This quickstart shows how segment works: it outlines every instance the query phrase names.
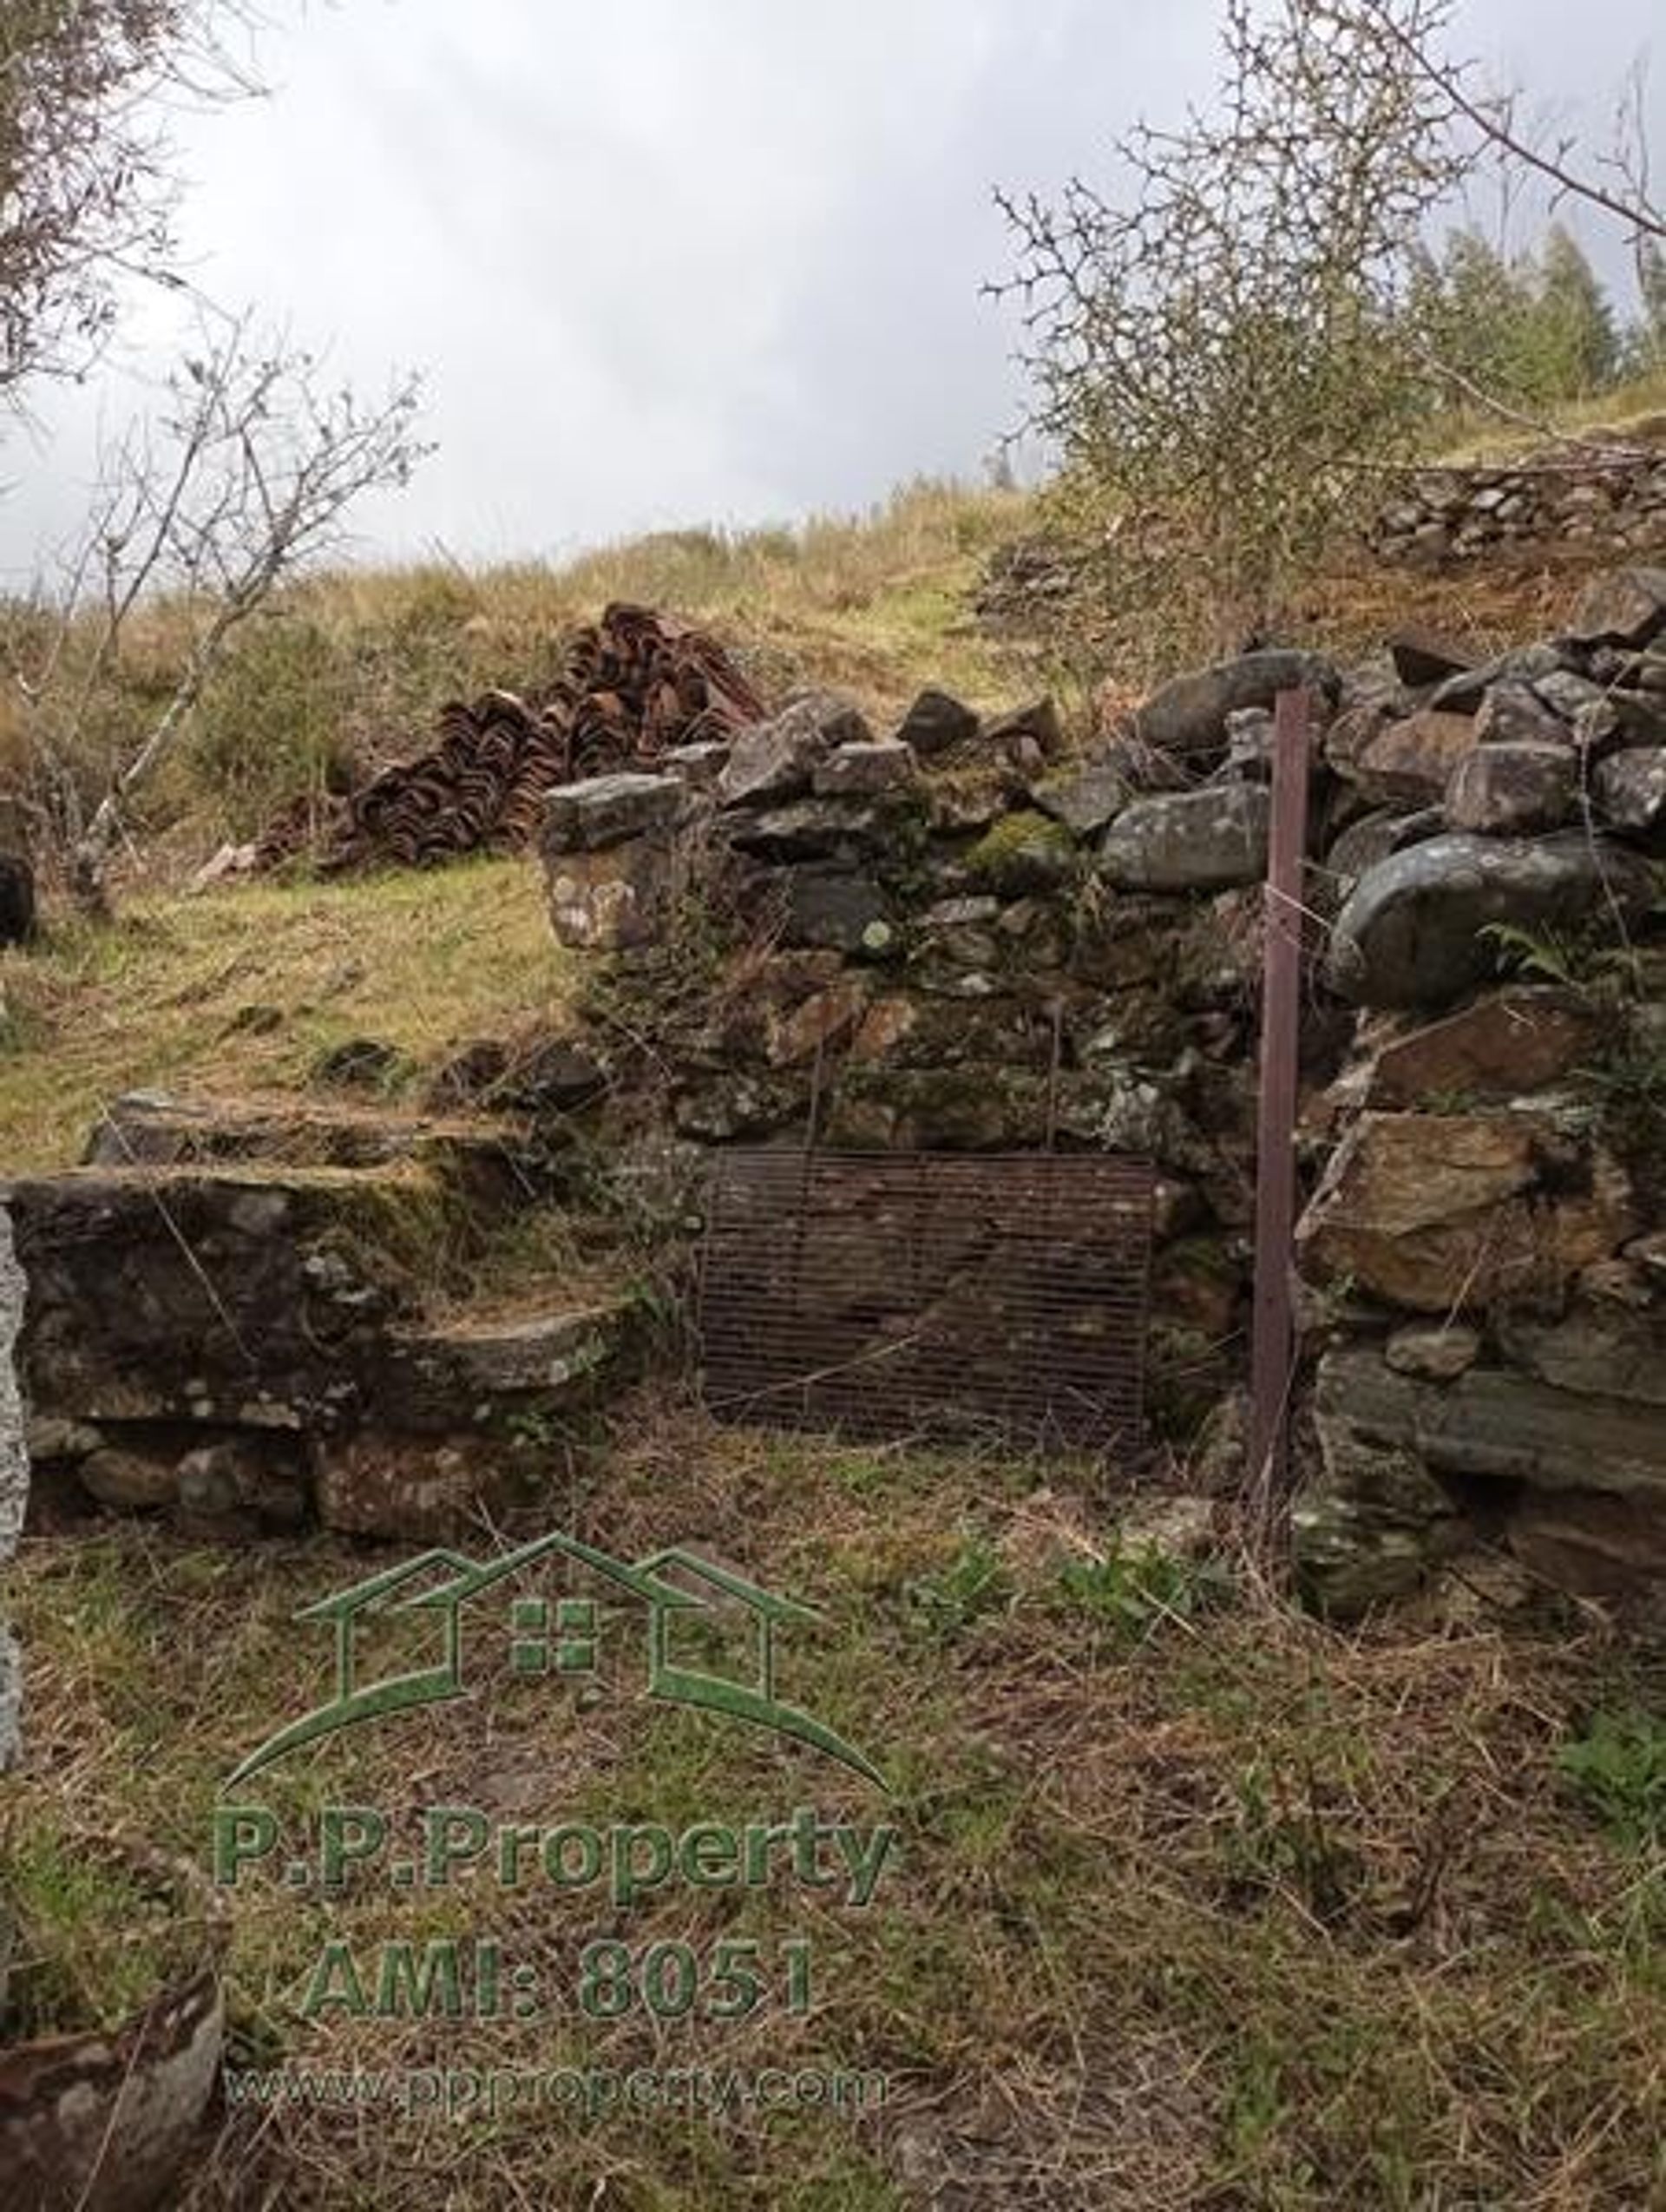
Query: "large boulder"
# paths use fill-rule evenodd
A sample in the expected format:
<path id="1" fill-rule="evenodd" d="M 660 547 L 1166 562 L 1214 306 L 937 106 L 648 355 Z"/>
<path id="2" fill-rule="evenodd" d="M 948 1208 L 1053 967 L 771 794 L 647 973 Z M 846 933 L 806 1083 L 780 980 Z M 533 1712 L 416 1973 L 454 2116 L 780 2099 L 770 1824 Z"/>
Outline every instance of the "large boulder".
<path id="1" fill-rule="evenodd" d="M 1322 656 L 1287 648 L 1253 652 L 1171 680 L 1145 701 L 1135 718 L 1134 734 L 1144 744 L 1171 754 L 1217 756 L 1225 748 L 1227 716 L 1244 708 L 1270 706 L 1280 692 L 1305 687 L 1334 702 L 1340 681 L 1335 664 Z"/>
<path id="2" fill-rule="evenodd" d="M 1568 831 L 1535 842 L 1453 831 L 1391 855 L 1360 877 L 1336 918 L 1328 963 L 1328 981 L 1344 995 L 1369 1007 L 1439 1005 L 1499 972 L 1499 947 L 1486 932 L 1494 923 L 1531 932 L 1574 929 L 1591 916 L 1635 919 L 1648 909 L 1653 896 L 1652 874 L 1642 857 L 1610 841 Z"/>
<path id="3" fill-rule="evenodd" d="M 1446 1315 L 1505 1303 L 1556 1305 L 1579 1270 L 1613 1253 L 1636 1228 L 1629 1180 L 1609 1154 L 1561 1135 L 1543 1119 L 1516 1113 L 1437 1115 L 1367 1112 L 1360 1116 L 1334 1154 L 1295 1232 L 1306 1273 L 1318 1282 L 1351 1289 L 1398 1307 Z"/>
<path id="4" fill-rule="evenodd" d="M 1263 786 L 1238 784 L 1211 786 L 1192 791 L 1155 796 L 1132 803 L 1112 824 L 1100 847 L 1099 873 L 1118 888 L 1159 892 L 1221 889 L 1260 881 L 1267 866 L 1270 799 Z"/>

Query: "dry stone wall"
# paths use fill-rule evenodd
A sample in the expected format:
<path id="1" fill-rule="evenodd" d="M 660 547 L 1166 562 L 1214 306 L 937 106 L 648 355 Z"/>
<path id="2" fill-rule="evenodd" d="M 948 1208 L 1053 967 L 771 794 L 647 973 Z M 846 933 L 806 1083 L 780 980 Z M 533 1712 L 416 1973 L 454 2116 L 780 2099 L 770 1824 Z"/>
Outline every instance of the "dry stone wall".
<path id="1" fill-rule="evenodd" d="M 1580 546 L 1622 558 L 1650 554 L 1666 537 L 1666 443 L 1648 443 L 1572 457 L 1546 453 L 1506 466 L 1422 469 L 1381 510 L 1368 537 L 1373 551 L 1387 561 L 1427 565 L 1467 561 L 1544 547 Z"/>
<path id="2" fill-rule="evenodd" d="M 1315 919 L 1303 1047 L 1304 1297 L 1297 1557 L 1311 1594 L 1341 1612 L 1410 1588 L 1455 1548 L 1495 1541 L 1531 1572 L 1628 1600 L 1666 1586 L 1666 1434 L 1656 1379 L 1666 1365 L 1666 1236 L 1662 1212 L 1666 1059 L 1660 866 L 1666 851 L 1666 571 L 1636 567 L 1591 583 L 1559 635 L 1477 667 L 1433 637 L 1405 635 L 1362 667 L 1283 650 L 1257 652 L 1169 684 L 1086 756 L 1069 754 L 1046 703 L 988 722 L 941 693 L 925 693 L 896 731 L 875 733 L 846 702 L 818 694 L 659 777 L 602 778 L 554 794 L 542 837 L 553 927 L 566 944 L 613 954 L 595 985 L 594 1043 L 633 1105 L 694 1145 L 774 1140 L 883 1149 L 1086 1147 L 1151 1154 L 1161 1172 L 1153 1298 L 1157 1427 L 1184 1454 L 1243 1370 L 1247 1333 L 1260 904 L 1268 838 L 1271 703 L 1285 686 L 1308 688 L 1315 724 L 1308 896 Z"/>

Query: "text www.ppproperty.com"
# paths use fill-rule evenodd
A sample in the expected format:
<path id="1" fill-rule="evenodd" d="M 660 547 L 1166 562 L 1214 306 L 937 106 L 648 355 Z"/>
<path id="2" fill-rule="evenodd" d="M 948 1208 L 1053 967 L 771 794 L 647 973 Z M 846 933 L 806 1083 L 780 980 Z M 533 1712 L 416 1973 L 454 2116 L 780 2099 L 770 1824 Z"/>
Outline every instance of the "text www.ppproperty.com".
<path id="1" fill-rule="evenodd" d="M 380 2109 L 413 2114 L 430 2110 L 449 2119 L 491 2118 L 537 2109 L 594 2122 L 620 2112 L 675 2111 L 717 2116 L 745 2109 L 873 2110 L 886 2102 L 889 2077 L 870 2070 L 828 2068 L 635 2068 L 415 2067 L 356 2070 L 290 2065 L 278 2070 L 226 2069 L 222 2077 L 228 2105 L 291 2104 L 332 2109 Z"/>

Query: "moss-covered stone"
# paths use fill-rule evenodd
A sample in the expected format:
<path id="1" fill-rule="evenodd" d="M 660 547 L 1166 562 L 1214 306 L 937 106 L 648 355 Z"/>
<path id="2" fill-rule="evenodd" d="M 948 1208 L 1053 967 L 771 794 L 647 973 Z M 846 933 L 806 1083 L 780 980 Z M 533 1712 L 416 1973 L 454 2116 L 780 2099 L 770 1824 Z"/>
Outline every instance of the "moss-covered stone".
<path id="1" fill-rule="evenodd" d="M 989 828 L 965 856 L 963 865 L 970 879 L 999 896 L 1017 898 L 1033 894 L 1060 890 L 1072 883 L 1079 871 L 1079 854 L 1074 837 L 1062 824 L 1035 810 L 1022 810 L 1002 817 Z"/>

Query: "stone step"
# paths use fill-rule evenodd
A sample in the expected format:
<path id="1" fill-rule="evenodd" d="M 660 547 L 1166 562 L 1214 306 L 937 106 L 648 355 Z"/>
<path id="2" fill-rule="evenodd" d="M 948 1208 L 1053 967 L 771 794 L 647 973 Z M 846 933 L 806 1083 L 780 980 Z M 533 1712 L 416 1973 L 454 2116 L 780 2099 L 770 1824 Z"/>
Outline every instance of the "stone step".
<path id="1" fill-rule="evenodd" d="M 623 1293 L 570 1308 L 560 1307 L 494 1316 L 468 1312 L 390 1329 L 384 1384 L 371 1410 L 390 1426 L 410 1430 L 448 1430 L 489 1421 L 519 1401 L 532 1401 L 552 1412 L 584 1400 L 594 1381 L 626 1349 L 640 1304 L 632 1295 Z"/>
<path id="2" fill-rule="evenodd" d="M 394 1323 L 411 1318 L 468 1256 L 470 1218 L 456 1191 L 427 1167 L 408 1161 L 368 1167 L 266 1165 L 90 1166 L 0 1185 L 29 1286 L 19 1358 L 30 1404 L 38 1414 L 80 1420 L 201 1420 L 258 1427 L 326 1429 L 350 1419 L 366 1401 Z"/>
<path id="3" fill-rule="evenodd" d="M 286 1167 L 325 1167 L 357 1170 L 406 1165 L 422 1167 L 461 1190 L 478 1206 L 505 1207 L 548 1188 L 551 1176 L 548 1132 L 535 1135 L 528 1123 L 513 1117 L 404 1113 L 371 1107 L 278 1097 L 193 1098 L 158 1090 L 136 1090 L 112 1101 L 90 1133 L 82 1164 L 111 1168 L 244 1163 Z"/>

